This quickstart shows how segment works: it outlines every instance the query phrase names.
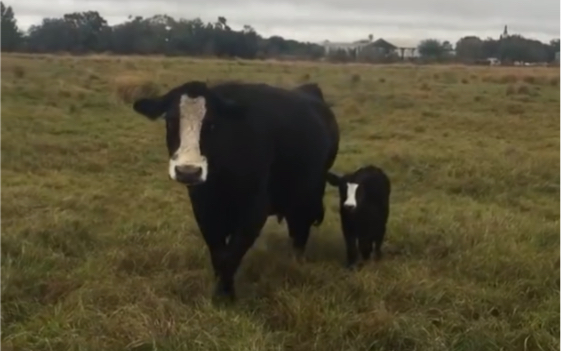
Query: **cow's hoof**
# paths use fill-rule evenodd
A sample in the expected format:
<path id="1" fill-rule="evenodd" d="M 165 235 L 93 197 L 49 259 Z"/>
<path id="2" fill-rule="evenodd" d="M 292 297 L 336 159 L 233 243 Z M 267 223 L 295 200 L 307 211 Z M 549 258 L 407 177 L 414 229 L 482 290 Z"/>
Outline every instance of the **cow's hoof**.
<path id="1" fill-rule="evenodd" d="M 228 286 L 224 284 L 220 281 L 218 281 L 215 287 L 212 297 L 213 303 L 220 305 L 233 303 L 236 299 L 235 292 L 232 286 Z"/>
<path id="2" fill-rule="evenodd" d="M 293 254 L 293 259 L 298 263 L 304 263 L 305 261 L 305 257 L 304 250 L 296 248 L 295 247 Z"/>
<path id="3" fill-rule="evenodd" d="M 235 296 L 231 295 L 218 294 L 214 293 L 212 297 L 212 304 L 217 307 L 225 307 L 233 305 L 236 301 Z"/>
<path id="4" fill-rule="evenodd" d="M 235 295 L 233 294 L 217 293 L 215 292 L 212 297 L 212 302 L 215 306 L 220 307 L 226 307 L 232 305 L 233 305 L 236 300 Z"/>

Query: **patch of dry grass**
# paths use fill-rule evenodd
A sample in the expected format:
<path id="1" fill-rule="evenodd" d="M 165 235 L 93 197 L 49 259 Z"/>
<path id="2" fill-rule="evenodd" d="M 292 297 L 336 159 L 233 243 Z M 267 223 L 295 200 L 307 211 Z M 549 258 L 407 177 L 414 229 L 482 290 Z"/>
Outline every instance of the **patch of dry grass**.
<path id="1" fill-rule="evenodd" d="M 24 68 L 18 65 L 14 66 L 13 67 L 13 74 L 15 78 L 19 79 L 24 77 L 25 76 L 25 72 Z"/>
<path id="2" fill-rule="evenodd" d="M 95 57 L 3 55 L 2 62 L 2 347 L 9 350 L 307 350 L 559 350 L 559 68 L 425 67 L 391 65 L 383 66 L 205 60 L 149 57 Z M 385 259 L 352 273 L 344 269 L 344 246 L 337 214 L 336 190 L 328 187 L 326 222 L 312 233 L 304 265 L 292 261 L 286 228 L 271 220 L 243 262 L 236 281 L 240 299 L 234 307 L 215 307 L 209 302 L 213 281 L 207 251 L 194 222 L 185 188 L 168 180 L 163 121 L 150 122 L 131 111 L 130 100 L 191 80 L 250 80 L 293 87 L 305 79 L 319 82 L 328 101 L 332 101 L 341 126 L 342 139 L 335 169 L 345 171 L 366 163 L 381 165 L 394 182 Z M 10 67 L 21 66 L 26 78 L 21 80 Z M 127 103 L 114 104 L 115 95 Z M 522 77 L 538 77 L 531 83 Z"/>
<path id="3" fill-rule="evenodd" d="M 140 98 L 153 97 L 157 95 L 159 91 L 158 86 L 152 81 L 142 76 L 130 74 L 120 75 L 114 79 L 114 83 L 116 96 L 125 103 L 131 103 Z"/>
<path id="4" fill-rule="evenodd" d="M 360 82 L 361 81 L 361 77 L 360 74 L 356 73 L 355 73 L 351 75 L 350 80 L 352 84 L 356 84 Z"/>

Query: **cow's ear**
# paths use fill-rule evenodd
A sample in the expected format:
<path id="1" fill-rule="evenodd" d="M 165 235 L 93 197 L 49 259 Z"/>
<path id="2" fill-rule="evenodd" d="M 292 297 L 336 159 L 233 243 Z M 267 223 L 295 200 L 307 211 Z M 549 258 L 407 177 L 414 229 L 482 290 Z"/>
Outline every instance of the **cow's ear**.
<path id="1" fill-rule="evenodd" d="M 134 102 L 133 107 L 134 111 L 152 120 L 156 119 L 165 113 L 168 108 L 168 104 L 167 100 L 163 97 L 157 97 L 155 98 L 143 98 L 138 100 Z"/>
<path id="2" fill-rule="evenodd" d="M 321 89 L 317 83 L 306 83 L 295 88 L 295 90 L 298 90 L 312 96 L 313 97 L 319 99 L 320 101 L 324 101 L 324 97 L 323 93 Z"/>
<path id="3" fill-rule="evenodd" d="M 191 97 L 206 97 L 208 93 L 208 88 L 205 82 L 199 81 L 191 81 L 180 86 L 174 88 L 162 96 L 151 98 L 144 98 L 134 101 L 133 108 L 136 112 L 145 116 L 153 120 L 161 116 L 169 109 L 171 104 L 182 94 L 186 94 Z"/>
<path id="4" fill-rule="evenodd" d="M 337 187 L 339 186 L 341 181 L 341 177 L 335 173 L 330 171 L 327 172 L 326 179 L 327 183 L 328 183 L 333 186 Z"/>

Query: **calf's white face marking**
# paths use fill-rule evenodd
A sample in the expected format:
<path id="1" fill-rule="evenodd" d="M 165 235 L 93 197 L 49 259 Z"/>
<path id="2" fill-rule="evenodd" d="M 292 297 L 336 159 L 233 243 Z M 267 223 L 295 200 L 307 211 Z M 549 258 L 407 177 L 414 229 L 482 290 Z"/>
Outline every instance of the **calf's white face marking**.
<path id="1" fill-rule="evenodd" d="M 192 166 L 199 167 L 202 169 L 200 180 L 204 182 L 208 174 L 208 168 L 207 159 L 201 153 L 199 144 L 202 124 L 202 121 L 206 113 L 206 99 L 202 97 L 191 98 L 187 95 L 182 95 L 180 100 L 179 113 L 180 114 L 179 129 L 180 145 L 169 161 L 169 176 L 174 180 L 176 180 L 175 166 Z"/>
<path id="2" fill-rule="evenodd" d="M 347 183 L 347 196 L 343 206 L 347 207 L 356 208 L 357 204 L 356 197 L 356 192 L 358 188 L 359 184 L 353 183 Z"/>

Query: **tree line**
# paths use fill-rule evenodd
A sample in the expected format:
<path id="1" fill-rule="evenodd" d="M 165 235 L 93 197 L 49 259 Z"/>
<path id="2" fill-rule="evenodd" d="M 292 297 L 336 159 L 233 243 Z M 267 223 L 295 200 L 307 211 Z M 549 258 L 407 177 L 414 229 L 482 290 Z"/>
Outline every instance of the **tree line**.
<path id="1" fill-rule="evenodd" d="M 533 63 L 544 62 L 551 62 L 555 61 L 560 49 L 560 39 L 553 39 L 548 43 L 544 43 L 538 40 L 526 38 L 519 34 L 515 34 L 503 38 L 497 39 L 490 38 L 482 39 L 476 36 L 467 36 L 459 39 L 455 45 L 453 59 L 466 62 L 478 62 L 490 58 L 494 58 L 504 63 L 523 62 Z M 421 57 L 425 57 L 444 60 L 451 59 L 452 46 L 447 42 L 443 42 L 433 39 L 428 39 L 420 42 L 418 49 Z"/>
<path id="2" fill-rule="evenodd" d="M 157 15 L 146 18 L 139 16 L 134 17 L 130 16 L 126 22 L 112 26 L 96 11 L 76 12 L 66 14 L 59 18 L 44 18 L 40 24 L 34 25 L 24 32 L 18 27 L 13 8 L 1 2 L 1 51 L 7 52 L 88 54 L 93 53 L 101 53 L 153 55 L 153 54 L 228 57 L 236 57 L 248 59 L 279 57 L 306 59 L 318 59 L 325 56 L 324 48 L 318 44 L 287 39 L 280 36 L 262 37 L 249 24 L 234 30 L 227 22 L 226 17 L 218 17 L 216 22 L 204 23 L 200 18 L 190 19 L 176 19 L 167 15 Z M 549 62 L 555 60 L 555 53 L 559 52 L 559 39 L 554 39 L 547 43 L 525 38 L 519 34 L 496 40 L 491 38 L 483 39 L 473 36 L 461 38 L 455 45 L 455 56 L 452 44 L 434 39 L 422 40 L 417 49 L 421 58 L 436 60 L 450 60 L 475 61 L 493 57 L 503 60 L 534 62 Z M 362 59 L 391 61 L 401 59 L 396 51 L 383 50 Z M 335 52 L 327 58 L 336 61 L 347 61 L 353 57 L 351 52 Z"/>

